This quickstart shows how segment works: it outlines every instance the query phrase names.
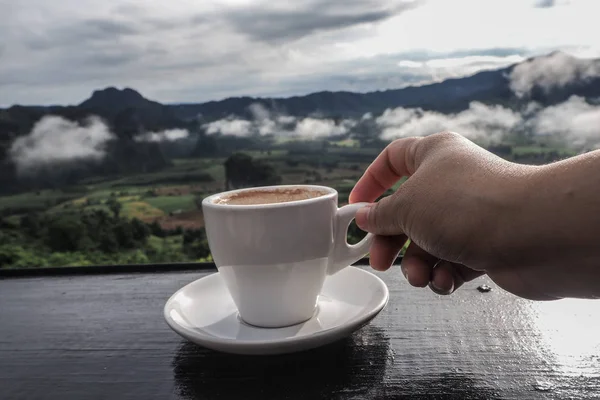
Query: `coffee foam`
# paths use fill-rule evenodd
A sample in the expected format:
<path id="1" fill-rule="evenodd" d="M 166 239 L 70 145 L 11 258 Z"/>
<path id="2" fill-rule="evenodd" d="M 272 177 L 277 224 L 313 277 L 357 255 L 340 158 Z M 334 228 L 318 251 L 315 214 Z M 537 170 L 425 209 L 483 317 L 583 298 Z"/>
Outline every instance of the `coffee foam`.
<path id="1" fill-rule="evenodd" d="M 238 192 L 219 198 L 214 201 L 215 204 L 234 205 L 251 205 L 272 204 L 311 199 L 326 195 L 328 192 L 323 190 L 300 188 L 286 188 L 284 189 L 276 189 L 246 190 Z"/>

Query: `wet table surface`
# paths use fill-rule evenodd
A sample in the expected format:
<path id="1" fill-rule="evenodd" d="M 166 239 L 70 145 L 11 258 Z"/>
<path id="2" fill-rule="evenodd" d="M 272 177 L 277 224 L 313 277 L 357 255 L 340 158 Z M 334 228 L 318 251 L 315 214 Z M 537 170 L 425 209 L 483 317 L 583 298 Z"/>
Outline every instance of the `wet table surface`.
<path id="1" fill-rule="evenodd" d="M 168 328 L 162 317 L 164 303 L 172 293 L 186 284 L 215 271 L 121 274 L 52 277 L 0 279 L 0 399 L 270 399 L 546 399 L 581 399 L 600 398 L 600 301 L 573 300 L 539 303 L 518 299 L 483 278 L 464 286 L 460 291 L 449 297 L 438 296 L 427 289 L 411 288 L 396 268 L 385 273 L 377 273 L 390 288 L 390 300 L 386 308 L 369 324 L 348 338 L 325 347 L 296 354 L 276 356 L 237 356 L 214 352 L 185 341 Z M 494 290 L 481 294 L 475 287 L 487 282 Z"/>

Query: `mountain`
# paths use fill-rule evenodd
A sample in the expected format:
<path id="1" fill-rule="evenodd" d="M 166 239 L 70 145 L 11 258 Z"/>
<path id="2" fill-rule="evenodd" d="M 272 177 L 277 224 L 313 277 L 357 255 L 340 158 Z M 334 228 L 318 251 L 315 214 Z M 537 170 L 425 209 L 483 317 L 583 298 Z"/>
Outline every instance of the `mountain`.
<path id="1" fill-rule="evenodd" d="M 577 74 L 572 82 L 549 91 L 535 86 L 527 98 L 518 98 L 510 88 L 510 74 L 516 67 L 531 64 L 534 74 L 539 67 L 533 64 L 549 60 L 561 63 L 557 66 L 569 72 L 582 61 L 563 53 L 552 53 L 545 56 L 529 59 L 522 63 L 495 70 L 481 71 L 470 76 L 449 79 L 431 84 L 363 93 L 341 91 L 337 92 L 324 91 L 301 96 L 282 98 L 233 97 L 222 100 L 195 104 L 163 104 L 145 98 L 132 88 L 118 89 L 114 87 L 93 91 L 92 96 L 76 106 L 30 107 L 14 106 L 0 112 L 0 140 L 9 128 L 13 133 L 22 134 L 30 129 L 34 121 L 49 113 L 60 115 L 66 118 L 78 120 L 88 115 L 99 115 L 109 122 L 118 135 L 132 135 L 136 132 L 181 127 L 197 126 L 197 118 L 204 122 L 212 121 L 234 115 L 251 118 L 249 106 L 257 102 L 267 108 L 295 116 L 304 116 L 316 114 L 328 117 L 355 118 L 368 113 L 378 114 L 389 108 L 404 107 L 416 107 L 444 113 L 454 113 L 467 109 L 472 101 L 477 101 L 490 104 L 499 104 L 514 108 L 532 100 L 544 105 L 555 104 L 566 100 L 574 94 L 590 99 L 600 97 L 600 72 L 588 80 Z M 600 71 L 600 59 L 589 64 Z M 558 68 L 551 64 L 548 68 Z"/>
<path id="2" fill-rule="evenodd" d="M 232 114 L 240 116 L 249 116 L 248 107 L 253 103 L 259 103 L 268 108 L 278 110 L 294 116 L 304 116 L 315 113 L 325 116 L 344 117 L 359 117 L 368 112 L 379 114 L 389 108 L 403 107 L 408 108 L 417 108 L 445 113 L 455 113 L 467 109 L 472 101 L 477 101 L 490 104 L 499 104 L 513 108 L 518 107 L 530 101 L 535 101 L 546 106 L 563 102 L 573 95 L 589 98 L 600 97 L 600 60 L 585 61 L 560 52 L 554 52 L 547 55 L 528 59 L 522 63 L 499 69 L 482 71 L 469 76 L 449 79 L 439 82 L 424 85 L 364 93 L 323 91 L 303 96 L 297 96 L 286 98 L 264 98 L 238 97 L 198 104 L 176 104 L 170 106 L 177 117 L 184 119 L 195 118 L 199 115 L 208 120 L 220 119 Z M 520 65 L 533 79 L 545 69 L 550 75 L 559 73 L 572 74 L 573 80 L 564 85 L 555 87 L 550 90 L 534 85 L 529 95 L 519 99 L 511 88 L 511 72 Z M 594 72 L 590 76 L 586 76 L 586 72 Z"/>
<path id="3" fill-rule="evenodd" d="M 125 119 L 132 123 L 146 127 L 148 129 L 163 129 L 181 125 L 181 121 L 172 111 L 170 107 L 167 107 L 158 102 L 146 99 L 138 92 L 130 88 L 125 88 L 121 90 L 114 87 L 109 87 L 102 90 L 97 90 L 92 93 L 91 97 L 76 106 L 80 109 L 100 116 L 109 121 L 116 122 Z"/>
<path id="4" fill-rule="evenodd" d="M 120 90 L 114 87 L 109 87 L 102 90 L 97 90 L 93 92 L 91 97 L 78 105 L 80 108 L 93 110 L 108 115 L 115 115 L 126 108 L 132 108 L 154 110 L 159 110 L 162 106 L 160 103 L 146 99 L 139 93 L 133 89 L 127 88 Z"/>
<path id="5" fill-rule="evenodd" d="M 512 95 L 506 75 L 510 72 L 511 67 L 492 71 L 483 71 L 469 77 L 449 79 L 442 82 L 419 86 L 411 86 L 406 88 L 364 93 L 323 91 L 303 96 L 297 96 L 286 98 L 263 98 L 241 97 L 230 98 L 220 101 L 212 101 L 200 104 L 178 104 L 170 106 L 179 118 L 187 119 L 194 118 L 199 115 L 209 120 L 224 118 L 229 115 L 248 116 L 249 112 L 248 107 L 253 103 L 259 103 L 270 109 L 276 109 L 295 116 L 305 116 L 316 112 L 325 116 L 356 117 L 369 112 L 377 114 L 388 108 L 405 107 L 416 107 L 443 112 L 456 112 L 466 109 L 471 101 L 508 101 Z"/>
<path id="6" fill-rule="evenodd" d="M 107 176 L 160 170 L 169 165 L 173 157 L 226 155 L 242 148 L 259 147 L 264 144 L 251 137 L 240 137 L 206 134 L 202 124 L 235 115 L 242 118 L 252 118 L 250 107 L 253 103 L 259 103 L 268 109 L 298 117 L 316 114 L 324 117 L 360 119 L 365 113 L 380 114 L 387 109 L 400 107 L 417 108 L 444 113 L 455 113 L 469 108 L 470 103 L 474 101 L 517 109 L 534 100 L 542 106 L 560 103 L 575 95 L 584 97 L 590 102 L 600 102 L 600 60 L 580 60 L 562 53 L 553 53 L 501 69 L 484 71 L 468 76 L 425 85 L 364 93 L 326 91 L 285 98 L 268 98 L 236 97 L 196 104 L 163 104 L 146 98 L 134 89 L 110 87 L 94 91 L 90 97 L 76 106 L 14 106 L 0 110 L 0 193 L 75 182 L 88 177 Z M 92 160 L 66 162 L 49 168 L 39 168 L 31 180 L 19 179 L 17 165 L 24 157 L 15 156 L 13 152 L 17 137 L 29 134 L 37 122 L 47 115 L 60 116 L 69 121 L 84 122 L 91 116 L 99 116 L 113 134 L 103 148 L 106 154 L 99 163 Z M 381 146 L 380 131 L 371 120 L 362 121 L 353 128 L 352 134 L 368 145 Z M 21 147 L 31 147 L 43 136 L 47 141 L 52 134 L 65 133 L 64 125 L 59 124 L 56 131 L 45 131 L 20 142 Z M 157 137 L 172 129 L 181 129 L 169 133 L 187 136 L 185 140 L 158 142 L 142 138 Z M 526 83 L 527 95 L 523 97 L 516 96 L 511 87 L 515 82 Z M 546 85 L 548 76 L 556 81 L 557 85 Z M 74 149 L 84 145 L 74 140 Z M 520 80 L 513 79 L 513 75 L 519 75 Z"/>

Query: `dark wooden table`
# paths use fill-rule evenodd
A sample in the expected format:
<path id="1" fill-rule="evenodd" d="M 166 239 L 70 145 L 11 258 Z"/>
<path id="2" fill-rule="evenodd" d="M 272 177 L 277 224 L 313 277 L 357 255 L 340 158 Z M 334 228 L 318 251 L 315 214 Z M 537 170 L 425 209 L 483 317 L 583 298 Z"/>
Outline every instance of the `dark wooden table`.
<path id="1" fill-rule="evenodd" d="M 394 398 L 427 399 L 580 399 L 600 398 L 600 301 L 568 300 L 550 303 L 536 303 L 519 299 L 501 290 L 484 278 L 469 284 L 450 297 L 440 297 L 428 290 L 409 287 L 397 268 L 386 273 L 376 273 L 389 285 L 391 297 L 386 309 L 368 325 L 347 339 L 322 348 L 292 355 L 260 357 L 228 355 L 207 350 L 185 341 L 169 329 L 162 317 L 163 306 L 168 297 L 180 287 L 213 271 L 198 271 L 7 278 L 0 280 L 0 399 L 237 399 L 373 399 Z M 481 282 L 493 286 L 492 292 L 480 293 L 475 289 Z"/>

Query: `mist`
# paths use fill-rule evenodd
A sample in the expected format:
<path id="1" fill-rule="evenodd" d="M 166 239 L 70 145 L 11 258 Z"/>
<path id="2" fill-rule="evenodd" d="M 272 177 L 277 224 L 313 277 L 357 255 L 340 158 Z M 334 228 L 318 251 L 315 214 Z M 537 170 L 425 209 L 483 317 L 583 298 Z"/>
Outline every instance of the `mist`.
<path id="1" fill-rule="evenodd" d="M 356 125 L 356 121 L 349 119 L 338 121 L 332 119 L 313 117 L 300 118 L 268 110 L 258 102 L 249 106 L 251 119 L 244 119 L 233 115 L 226 118 L 202 125 L 208 135 L 217 134 L 237 136 L 241 137 L 274 135 L 308 139 L 324 138 L 332 136 L 347 134 Z"/>
<path id="2" fill-rule="evenodd" d="M 542 135 L 548 135 L 562 139 L 569 145 L 577 147 L 589 147 L 596 148 L 600 147 L 600 105 L 594 105 L 587 103 L 584 98 L 577 96 L 572 96 L 569 100 L 556 106 L 552 106 L 539 110 L 535 115 L 533 119 L 527 122 L 533 132 Z"/>
<path id="3" fill-rule="evenodd" d="M 278 136 L 308 139 L 320 139 L 352 134 L 355 127 L 364 123 L 374 124 L 378 137 L 385 141 L 411 136 L 425 136 L 444 131 L 455 131 L 483 145 L 501 142 L 508 135 L 515 133 L 551 137 L 570 147 L 600 147 L 600 102 L 574 96 L 562 103 L 544 108 L 539 103 L 525 101 L 518 110 L 501 105 L 472 102 L 467 109 L 457 113 L 448 114 L 417 108 L 391 108 L 378 115 L 369 112 L 356 119 L 335 120 L 314 115 L 303 117 L 290 116 L 282 112 L 270 110 L 258 103 L 252 104 L 248 109 L 250 116 L 242 117 L 234 115 L 202 125 L 208 135 L 218 134 L 242 137 L 257 136 Z M 562 52 L 556 52 L 544 57 L 538 57 L 516 65 L 508 76 L 510 89 L 517 98 L 526 99 L 534 89 L 550 92 L 574 84 L 584 84 L 592 79 L 600 78 L 600 62 L 589 59 L 579 59 Z"/>
<path id="4" fill-rule="evenodd" d="M 564 87 L 573 82 L 584 83 L 590 79 L 596 78 L 600 77 L 600 63 L 596 60 L 576 58 L 562 52 L 556 52 L 547 56 L 539 57 L 517 65 L 512 71 L 509 77 L 511 90 L 519 97 L 527 96 L 533 88 L 538 87 L 547 92 L 555 89 Z"/>
<path id="5" fill-rule="evenodd" d="M 378 116 L 368 112 L 357 120 L 347 119 L 336 121 L 332 119 L 313 117 L 298 118 L 280 113 L 270 111 L 258 104 L 250 106 L 252 118 L 248 119 L 232 116 L 203 125 L 207 134 L 218 134 L 242 137 L 271 135 L 309 139 L 319 139 L 352 134 L 354 127 L 364 121 L 374 121 L 380 140 L 391 141 L 398 138 L 414 136 L 426 136 L 443 131 L 452 131 L 457 132 L 483 145 L 501 142 L 505 136 L 514 133 L 525 133 L 542 136 L 550 136 L 570 147 L 600 147 L 600 104 L 590 104 L 583 97 L 574 96 L 562 103 L 545 108 L 534 102 L 527 103 L 518 111 L 499 105 L 489 105 L 479 102 L 472 102 L 467 109 L 458 113 L 448 114 L 416 108 L 406 108 L 400 107 L 386 110 Z"/>
<path id="6" fill-rule="evenodd" d="M 418 109 L 403 108 L 389 109 L 374 120 L 381 130 L 380 139 L 387 140 L 411 136 L 425 136 L 442 131 L 454 131 L 483 144 L 501 141 L 505 135 L 518 132 L 541 136 L 551 137 L 570 147 L 600 147 L 600 103 L 590 104 L 584 97 L 573 96 L 562 103 L 544 108 L 539 103 L 529 102 L 517 111 L 498 105 L 488 105 L 473 101 L 467 110 L 453 114 L 446 114 Z M 539 57 L 516 66 L 509 76 L 511 90 L 519 99 L 528 96 L 534 88 L 540 88 L 546 92 L 566 86 L 574 82 L 581 83 L 600 77 L 600 63 L 594 60 L 579 59 L 561 52 L 556 52 L 544 57 Z M 366 113 L 362 118 L 370 118 Z"/>
<path id="7" fill-rule="evenodd" d="M 455 114 L 445 114 L 419 109 L 409 109 L 403 108 L 389 109 L 374 120 L 381 131 L 380 138 L 389 141 L 399 138 L 414 136 L 425 136 L 444 131 L 454 131 L 482 144 L 487 144 L 501 141 L 505 135 L 518 132 L 541 136 L 551 137 L 570 147 L 583 147 L 600 148 L 600 105 L 588 103 L 583 97 L 573 96 L 565 102 L 544 108 L 533 102 L 529 103 L 518 112 L 498 105 L 487 105 L 476 102 L 471 103 L 469 109 Z"/>
<path id="8" fill-rule="evenodd" d="M 474 140 L 484 141 L 497 140 L 517 126 L 521 121 L 521 116 L 517 113 L 501 106 L 490 106 L 477 102 L 473 102 L 468 109 L 459 113 L 446 115 L 441 113 L 414 109 L 397 108 L 392 110 L 388 109 L 379 117 L 375 120 L 377 125 L 382 129 L 381 138 L 385 140 L 392 140 L 396 138 L 412 136 L 425 136 L 446 130 L 458 132 L 467 137 Z"/>
<path id="9" fill-rule="evenodd" d="M 36 123 L 28 135 L 17 138 L 12 144 L 9 150 L 9 155 L 20 173 L 26 173 L 36 168 L 45 167 L 58 162 L 66 162 L 85 159 L 90 160 L 101 160 L 105 155 L 105 147 L 107 142 L 114 138 L 107 125 L 98 117 L 90 117 L 82 124 L 56 116 L 45 116 Z"/>
<path id="10" fill-rule="evenodd" d="M 134 139 L 137 142 L 170 142 L 179 140 L 184 139 L 189 137 L 189 131 L 185 129 L 171 129 L 158 132 L 150 132 L 136 136 Z"/>

